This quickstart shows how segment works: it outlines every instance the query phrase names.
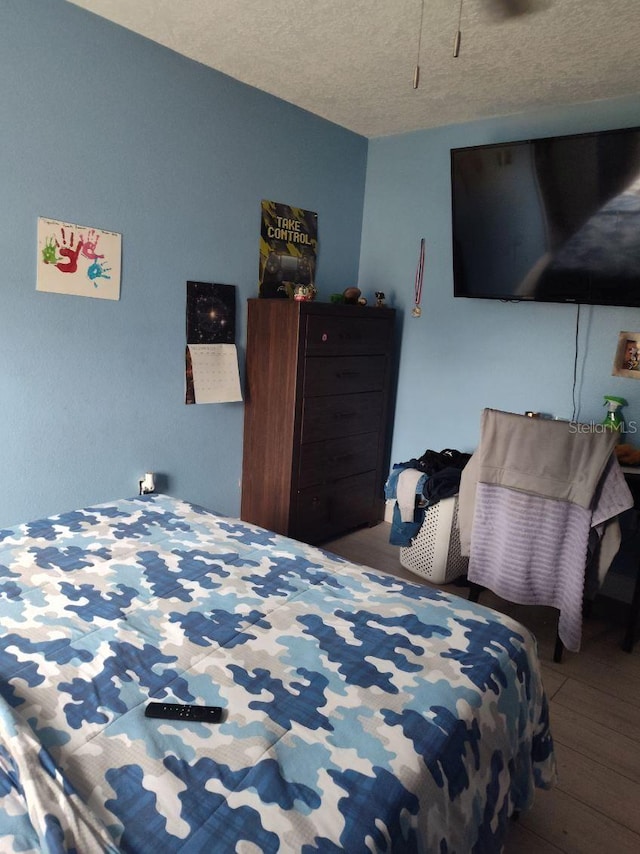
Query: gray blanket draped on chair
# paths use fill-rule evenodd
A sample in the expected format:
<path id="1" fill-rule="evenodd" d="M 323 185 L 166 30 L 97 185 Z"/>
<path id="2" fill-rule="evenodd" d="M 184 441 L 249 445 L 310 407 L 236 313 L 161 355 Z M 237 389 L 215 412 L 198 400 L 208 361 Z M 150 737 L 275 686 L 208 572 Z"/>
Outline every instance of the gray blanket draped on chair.
<path id="1" fill-rule="evenodd" d="M 600 538 L 598 577 L 601 582 L 621 542 L 617 516 L 634 503 L 613 450 L 619 436 L 580 424 L 524 416 L 487 409 L 482 414 L 480 445 L 462 473 L 459 501 L 459 519 L 462 553 L 469 556 L 469 580 L 489 589 L 506 600 L 523 604 L 546 605 L 559 609 L 558 635 L 567 649 L 577 652 L 580 648 L 585 574 L 590 532 L 596 530 Z"/>

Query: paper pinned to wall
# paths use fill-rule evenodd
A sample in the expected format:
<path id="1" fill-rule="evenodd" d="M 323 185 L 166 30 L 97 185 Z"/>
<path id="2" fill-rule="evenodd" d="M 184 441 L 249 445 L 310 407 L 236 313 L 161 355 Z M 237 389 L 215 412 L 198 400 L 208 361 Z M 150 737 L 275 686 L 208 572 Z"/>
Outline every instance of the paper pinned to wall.
<path id="1" fill-rule="evenodd" d="M 40 217 L 37 224 L 38 250 L 36 290 L 40 291 L 112 300 L 120 300 L 122 238 L 121 234 L 91 227 Z"/>
<path id="2" fill-rule="evenodd" d="M 242 401 L 239 375 L 237 353 L 235 344 L 200 344 L 187 346 L 191 363 L 195 403 L 210 403 Z"/>
<path id="3" fill-rule="evenodd" d="M 232 285 L 188 281 L 187 286 L 186 323 L 187 329 L 185 402 L 189 404 L 234 402 L 242 400 L 235 335 L 235 310 L 236 288 Z"/>

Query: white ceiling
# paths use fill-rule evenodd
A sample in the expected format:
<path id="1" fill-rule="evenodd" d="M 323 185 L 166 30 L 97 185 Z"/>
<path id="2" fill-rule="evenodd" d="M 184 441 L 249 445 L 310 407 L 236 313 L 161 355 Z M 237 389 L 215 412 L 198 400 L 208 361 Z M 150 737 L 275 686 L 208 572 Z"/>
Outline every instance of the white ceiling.
<path id="1" fill-rule="evenodd" d="M 460 11 L 460 0 L 424 0 L 419 88 L 413 89 L 423 0 L 69 0 L 74 3 L 206 65 L 365 136 L 373 137 L 527 111 L 550 105 L 566 105 L 640 93 L 640 0 L 462 0 L 460 53 L 454 59 L 453 48 Z"/>

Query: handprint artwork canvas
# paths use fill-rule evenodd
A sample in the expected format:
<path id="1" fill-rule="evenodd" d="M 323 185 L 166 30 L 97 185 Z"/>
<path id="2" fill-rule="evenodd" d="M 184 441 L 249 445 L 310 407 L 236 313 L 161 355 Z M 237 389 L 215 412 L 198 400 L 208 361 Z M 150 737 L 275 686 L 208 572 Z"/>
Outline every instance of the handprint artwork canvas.
<path id="1" fill-rule="evenodd" d="M 100 229 L 39 217 L 37 229 L 38 249 L 36 290 L 41 291 L 114 300 L 119 300 L 121 272 L 121 234 Z"/>

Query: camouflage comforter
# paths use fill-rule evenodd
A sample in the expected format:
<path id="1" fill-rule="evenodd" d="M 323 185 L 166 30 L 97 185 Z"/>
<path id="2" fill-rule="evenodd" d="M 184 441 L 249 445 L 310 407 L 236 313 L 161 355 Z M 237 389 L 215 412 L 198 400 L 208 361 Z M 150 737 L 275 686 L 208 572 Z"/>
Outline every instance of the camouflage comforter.
<path id="1" fill-rule="evenodd" d="M 553 783 L 553 751 L 534 641 L 524 628 L 490 610 L 421 585 L 403 582 L 261 529 L 159 494 L 114 502 L 0 531 L 0 851 L 155 852 L 305 852 L 499 852 L 510 813 L 531 804 L 534 787 Z M 143 712 L 149 699 L 223 706 L 226 716 L 218 725 L 148 719 Z"/>

